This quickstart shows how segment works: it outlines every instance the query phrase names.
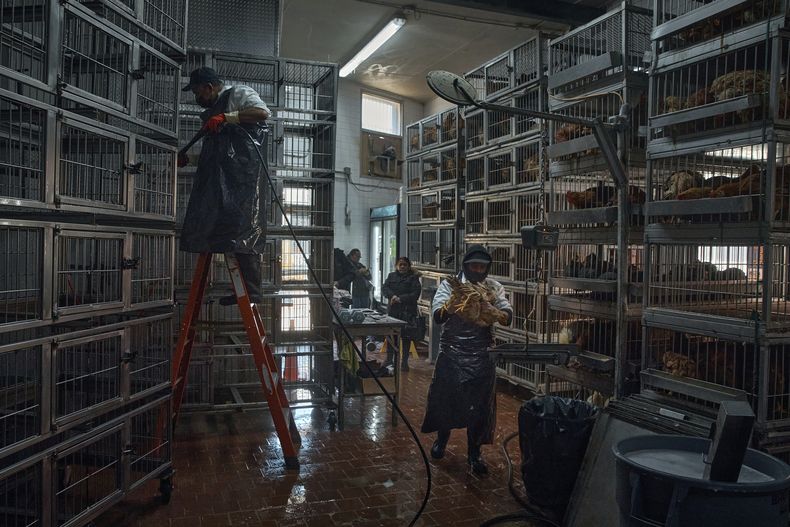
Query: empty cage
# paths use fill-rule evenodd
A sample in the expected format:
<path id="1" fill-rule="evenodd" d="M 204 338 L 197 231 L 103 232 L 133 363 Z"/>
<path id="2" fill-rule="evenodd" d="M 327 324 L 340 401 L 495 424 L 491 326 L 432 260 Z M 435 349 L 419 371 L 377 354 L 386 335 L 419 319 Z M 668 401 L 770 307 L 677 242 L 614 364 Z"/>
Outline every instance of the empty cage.
<path id="1" fill-rule="evenodd" d="M 485 80 L 486 86 L 485 93 L 486 97 L 493 97 L 509 89 L 512 85 L 512 81 L 511 77 L 513 70 L 510 53 L 508 53 L 488 63 L 485 67 Z"/>
<path id="2" fill-rule="evenodd" d="M 486 98 L 486 87 L 485 70 L 484 65 L 462 76 L 476 89 L 479 98 Z"/>
<path id="3" fill-rule="evenodd" d="M 485 228 L 486 234 L 501 233 L 512 234 L 513 226 L 513 197 L 503 197 L 505 198 L 489 199 L 486 203 L 486 209 Z"/>
<path id="4" fill-rule="evenodd" d="M 45 263 L 44 260 L 45 232 L 44 228 L 21 223 L 16 226 L 12 224 L 0 226 L 0 267 L 3 271 L 0 275 L 0 331 L 8 330 L 18 327 L 22 324 L 39 321 L 44 318 L 43 305 Z"/>
<path id="5" fill-rule="evenodd" d="M 58 171 L 57 175 L 56 198 L 63 202 L 119 210 L 125 210 L 127 206 L 127 166 L 129 142 L 128 138 L 97 127 L 86 125 L 80 122 L 63 119 L 59 125 Z"/>
<path id="6" fill-rule="evenodd" d="M 465 199 L 465 235 L 481 235 L 485 234 L 484 214 L 485 203 L 485 199 Z"/>
<path id="7" fill-rule="evenodd" d="M 33 459 L 25 462 L 22 466 L 0 472 L 0 524 L 15 527 L 33 527 L 41 524 L 44 514 L 43 491 L 44 487 L 43 470 L 43 462 Z"/>
<path id="8" fill-rule="evenodd" d="M 439 191 L 439 205 L 440 209 L 439 218 L 440 221 L 454 221 L 456 218 L 456 213 L 458 210 L 459 204 L 456 199 L 457 193 L 456 188 L 450 188 L 448 189 L 443 189 Z"/>
<path id="9" fill-rule="evenodd" d="M 4 8 L 0 17 L 0 66 L 17 75 L 21 75 L 45 84 L 49 84 L 48 73 L 48 59 L 51 51 L 48 47 L 49 29 L 50 0 L 14 0 L 4 3 Z"/>
<path id="10" fill-rule="evenodd" d="M 453 228 L 448 228 L 444 229 L 439 229 L 439 254 L 438 267 L 441 269 L 454 270 L 458 267 L 459 263 L 457 260 L 456 241 L 457 231 Z"/>
<path id="11" fill-rule="evenodd" d="M 487 244 L 488 251 L 492 257 L 492 262 L 489 268 L 489 276 L 500 281 L 512 281 L 513 261 L 512 256 L 513 246 L 509 244 Z"/>
<path id="12" fill-rule="evenodd" d="M 123 303 L 123 276 L 125 235 L 121 233 L 116 234 L 84 231 L 61 231 L 55 238 L 54 301 L 55 305 L 54 314 L 59 315 L 79 311 L 91 311 L 102 305 L 106 307 L 121 307 Z"/>
<path id="13" fill-rule="evenodd" d="M 410 154 L 418 153 L 421 149 L 420 126 L 420 122 L 409 125 L 406 129 L 407 147 L 407 152 Z"/>
<path id="14" fill-rule="evenodd" d="M 505 141 L 511 139 L 513 132 L 513 117 L 508 111 L 492 110 L 487 110 L 485 117 L 486 128 L 485 129 L 485 140 L 487 144 L 491 144 Z"/>
<path id="15" fill-rule="evenodd" d="M 486 180 L 486 159 L 483 155 L 479 157 L 469 158 L 466 159 L 466 190 L 468 193 L 481 191 L 485 190 Z"/>
<path id="16" fill-rule="evenodd" d="M 332 210 L 333 202 L 333 180 L 329 179 L 299 178 L 281 180 L 276 182 L 277 191 L 285 210 L 285 216 L 294 228 L 309 229 L 331 229 L 333 225 L 333 214 Z M 274 217 L 274 223 L 272 227 L 286 227 L 286 222 L 279 207 L 274 202 L 271 206 Z"/>
<path id="17" fill-rule="evenodd" d="M 334 113 L 336 109 L 336 98 L 337 66 L 329 64 L 289 60 L 285 60 L 281 73 L 285 91 L 283 108 L 290 109 Z"/>
<path id="18" fill-rule="evenodd" d="M 413 262 L 419 265 L 423 265 L 435 268 L 437 264 L 438 244 L 438 232 L 434 229 L 426 230 L 412 231 L 417 233 L 415 242 L 418 249 L 414 258 L 410 257 Z"/>
<path id="19" fill-rule="evenodd" d="M 513 53 L 513 88 L 519 88 L 540 80 L 545 76 L 547 67 L 548 51 L 548 41 L 543 34 L 514 48 Z"/>
<path id="20" fill-rule="evenodd" d="M 653 24 L 652 15 L 649 11 L 627 5 L 623 5 L 588 23 L 549 42 L 549 91 L 551 95 L 577 93 L 605 83 L 613 83 L 625 79 L 626 73 L 645 72 L 647 65 L 644 61 L 645 53 L 651 50 L 650 36 Z"/>
<path id="21" fill-rule="evenodd" d="M 546 111 L 546 106 L 545 93 L 541 87 L 526 90 L 522 93 L 514 94 L 509 101 L 509 105 L 516 109 L 536 111 Z M 513 135 L 516 137 L 531 135 L 539 132 L 541 121 L 532 117 L 524 115 L 513 115 Z"/>
<path id="22" fill-rule="evenodd" d="M 176 173 L 175 168 L 175 148 L 141 139 L 136 139 L 135 144 L 135 156 L 136 162 L 131 171 L 134 175 L 134 211 L 140 213 L 160 216 L 170 219 L 174 217 Z"/>
<path id="23" fill-rule="evenodd" d="M 9 94 L 1 93 L 0 98 L 0 113 L 3 117 L 0 121 L 0 198 L 7 198 L 43 202 L 46 185 L 46 145 L 48 112 L 44 109 L 17 100 Z M 6 42 L 3 38 L 0 42 Z"/>
<path id="24" fill-rule="evenodd" d="M 786 327 L 789 323 L 787 291 L 789 250 L 786 244 L 755 245 L 745 242 L 731 244 L 714 243 L 650 244 L 650 276 L 648 305 L 692 313 L 707 314 L 733 318 L 746 323 L 756 315 L 769 327 Z M 771 282 L 766 282 L 766 269 L 770 269 Z"/>
<path id="25" fill-rule="evenodd" d="M 184 48 L 186 43 L 186 30 L 187 0 L 143 0 L 141 18 L 143 23 L 149 27 L 179 48 Z"/>
<path id="26" fill-rule="evenodd" d="M 406 160 L 406 169 L 408 181 L 408 189 L 411 190 L 419 188 L 421 185 L 421 161 L 419 157 Z"/>
<path id="27" fill-rule="evenodd" d="M 421 196 L 418 194 L 409 194 L 407 200 L 408 198 L 408 206 L 407 217 L 409 223 L 418 222 L 420 221 L 422 216 L 421 209 Z"/>
<path id="28" fill-rule="evenodd" d="M 261 98 L 270 108 L 278 105 L 277 90 L 280 74 L 277 60 L 252 56 L 230 55 L 218 53 L 214 55 L 214 68 L 226 84 L 231 85 L 239 84 L 248 86 L 257 92 Z M 192 70 L 182 70 L 186 75 Z M 196 68 L 201 65 L 197 64 L 189 66 Z"/>
<path id="29" fill-rule="evenodd" d="M 135 116 L 170 135 L 174 135 L 177 130 L 179 86 L 180 77 L 178 64 L 148 48 L 141 46 L 139 54 L 139 66 L 133 73 L 136 81 L 136 103 Z"/>
<path id="30" fill-rule="evenodd" d="M 174 269 L 174 236 L 168 232 L 132 232 L 131 290 L 131 304 L 166 304 L 172 301 Z"/>
<path id="31" fill-rule="evenodd" d="M 121 429 L 113 429 L 74 446 L 55 453 L 53 471 L 55 471 L 54 482 L 54 515 L 63 524 L 70 522 L 77 524 L 91 514 L 95 508 L 105 501 L 120 497 L 122 489 L 123 460 L 121 452 L 123 445 Z"/>
<path id="32" fill-rule="evenodd" d="M 515 215 L 513 215 L 511 226 L 513 234 L 520 234 L 520 229 L 525 226 L 532 226 L 544 221 L 541 208 L 542 202 L 546 199 L 544 195 L 539 192 L 528 192 L 521 193 L 513 197 Z"/>
<path id="33" fill-rule="evenodd" d="M 171 315 L 154 319 L 148 319 L 145 323 L 131 324 L 127 330 L 129 342 L 129 350 L 131 358 L 129 364 L 130 396 L 139 395 L 168 386 L 170 382 L 171 357 L 173 342 L 173 325 Z"/>
<path id="34" fill-rule="evenodd" d="M 277 174 L 284 177 L 298 177 L 326 175 L 332 175 L 334 171 L 334 158 L 335 130 L 334 123 L 322 121 L 308 121 L 285 119 L 280 119 L 278 113 L 278 118 L 275 135 L 271 140 L 280 146 L 281 154 L 273 164 L 277 166 Z"/>
<path id="35" fill-rule="evenodd" d="M 0 386 L 2 390 L 0 397 L 0 453 L 10 447 L 39 436 L 42 431 L 42 392 L 43 388 L 42 365 L 46 345 L 20 343 L 0 349 Z"/>
<path id="36" fill-rule="evenodd" d="M 129 488 L 135 488 L 155 476 L 171 464 L 171 434 L 172 427 L 161 424 L 171 422 L 170 401 L 165 400 L 132 415 L 129 422 L 130 453 L 129 466 Z"/>
<path id="37" fill-rule="evenodd" d="M 515 245 L 513 256 L 514 256 L 514 281 L 519 283 L 532 282 L 545 282 L 547 279 L 546 271 L 548 266 L 548 260 L 546 256 L 539 258 L 540 255 L 538 251 L 524 248 L 522 244 L 519 243 Z"/>
<path id="38" fill-rule="evenodd" d="M 129 83 L 131 60 L 131 42 L 87 15 L 75 10 L 65 9 L 63 15 L 60 77 L 67 93 L 73 93 L 128 113 L 129 104 Z"/>
<path id="39" fill-rule="evenodd" d="M 117 331 L 112 333 L 61 342 L 55 349 L 53 355 L 53 413 L 56 423 L 84 419 L 97 412 L 104 405 L 121 397 L 121 379 L 123 344 L 123 331 Z"/>

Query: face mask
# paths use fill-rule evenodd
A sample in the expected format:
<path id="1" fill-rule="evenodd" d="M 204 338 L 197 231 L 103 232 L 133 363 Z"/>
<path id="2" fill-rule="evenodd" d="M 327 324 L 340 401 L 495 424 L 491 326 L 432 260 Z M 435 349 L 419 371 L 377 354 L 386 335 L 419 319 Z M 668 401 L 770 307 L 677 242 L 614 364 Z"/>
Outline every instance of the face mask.
<path id="1" fill-rule="evenodd" d="M 471 282 L 476 283 L 484 281 L 486 278 L 488 273 L 487 271 L 482 273 L 475 272 L 471 271 L 464 265 L 464 277 Z"/>

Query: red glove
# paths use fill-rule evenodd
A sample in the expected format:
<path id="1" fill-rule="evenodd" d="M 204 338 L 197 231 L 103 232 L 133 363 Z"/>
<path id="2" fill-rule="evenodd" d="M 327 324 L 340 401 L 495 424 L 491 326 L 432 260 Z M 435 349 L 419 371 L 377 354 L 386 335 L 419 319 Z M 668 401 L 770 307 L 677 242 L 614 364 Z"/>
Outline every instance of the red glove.
<path id="1" fill-rule="evenodd" d="M 178 168 L 182 168 L 188 165 L 189 163 L 189 159 L 188 155 L 184 153 L 184 154 L 179 153 L 177 163 Z"/>
<path id="2" fill-rule="evenodd" d="M 214 116 L 207 120 L 203 127 L 208 133 L 215 134 L 219 132 L 222 125 L 226 122 L 226 118 L 224 113 L 221 113 Z"/>

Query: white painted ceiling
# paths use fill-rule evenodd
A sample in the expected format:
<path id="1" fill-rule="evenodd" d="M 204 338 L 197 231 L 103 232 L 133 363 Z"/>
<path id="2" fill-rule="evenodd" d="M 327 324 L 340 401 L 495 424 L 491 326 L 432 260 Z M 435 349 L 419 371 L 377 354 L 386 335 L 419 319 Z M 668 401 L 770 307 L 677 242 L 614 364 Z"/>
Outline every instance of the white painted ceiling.
<path id="1" fill-rule="evenodd" d="M 406 10 L 406 25 L 348 77 L 370 88 L 383 90 L 422 102 L 432 100 L 434 96 L 425 83 L 425 76 L 430 70 L 443 69 L 459 73 L 467 72 L 498 54 L 531 38 L 537 30 L 555 33 L 563 32 L 568 26 L 485 10 L 462 8 L 425 0 L 412 0 L 409 5 L 415 8 Z M 393 2 L 373 0 L 283 0 L 280 52 L 283 57 L 331 62 L 342 64 L 349 59 L 390 19 L 404 11 Z M 441 12 L 443 16 L 421 11 Z"/>

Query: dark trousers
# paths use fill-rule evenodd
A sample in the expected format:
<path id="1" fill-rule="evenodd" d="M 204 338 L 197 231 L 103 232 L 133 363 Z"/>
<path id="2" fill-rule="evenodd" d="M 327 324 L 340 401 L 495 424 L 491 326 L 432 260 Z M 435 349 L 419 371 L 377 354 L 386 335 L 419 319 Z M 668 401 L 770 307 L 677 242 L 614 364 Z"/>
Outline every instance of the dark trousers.
<path id="1" fill-rule="evenodd" d="M 412 343 L 412 339 L 405 337 L 401 337 L 402 348 L 401 361 L 401 365 L 408 366 L 409 352 Z M 394 363 L 394 356 L 395 350 L 392 339 L 388 338 L 387 356 L 386 359 L 387 363 Z"/>
<path id="2" fill-rule="evenodd" d="M 239 267 L 246 286 L 248 295 L 253 296 L 260 296 L 261 292 L 261 284 L 262 280 L 261 273 L 261 259 L 260 255 L 243 253 L 234 253 L 239 263 Z"/>

